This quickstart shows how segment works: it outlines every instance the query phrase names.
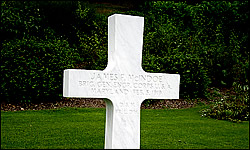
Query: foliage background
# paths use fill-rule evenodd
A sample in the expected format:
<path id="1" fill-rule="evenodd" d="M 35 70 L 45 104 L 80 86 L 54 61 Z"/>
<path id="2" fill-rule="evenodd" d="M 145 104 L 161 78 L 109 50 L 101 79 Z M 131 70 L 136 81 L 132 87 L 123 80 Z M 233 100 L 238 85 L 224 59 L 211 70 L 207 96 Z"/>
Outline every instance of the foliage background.
<path id="1" fill-rule="evenodd" d="M 196 98 L 209 97 L 208 88 L 213 87 L 224 87 L 229 88 L 235 86 L 248 87 L 249 65 L 249 55 L 248 38 L 249 28 L 247 24 L 249 12 L 248 5 L 248 1 L 194 1 L 190 2 L 174 1 L 127 1 L 122 3 L 121 1 L 106 1 L 113 5 L 105 5 L 96 1 L 1 1 L 1 29 L 0 33 L 1 47 L 1 72 L 0 76 L 1 88 L 1 100 L 10 103 L 25 103 L 30 102 L 37 103 L 47 101 L 56 101 L 62 99 L 62 80 L 63 70 L 69 68 L 100 69 L 104 69 L 107 64 L 107 17 L 115 13 L 119 13 L 142 16 L 145 18 L 144 33 L 143 58 L 142 65 L 145 71 L 152 72 L 177 73 L 181 75 L 180 98 Z M 243 98 L 237 97 L 244 101 L 244 109 L 249 108 L 249 95 Z"/>

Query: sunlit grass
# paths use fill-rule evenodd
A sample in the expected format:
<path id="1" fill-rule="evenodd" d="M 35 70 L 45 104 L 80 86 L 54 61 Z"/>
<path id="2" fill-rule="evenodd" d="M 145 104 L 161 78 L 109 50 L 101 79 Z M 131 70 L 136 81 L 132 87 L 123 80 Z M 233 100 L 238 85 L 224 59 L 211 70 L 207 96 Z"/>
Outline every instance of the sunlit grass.
<path id="1" fill-rule="evenodd" d="M 63 108 L 65 109 L 51 110 L 30 111 L 8 112 L 1 112 L 1 148 L 4 149 L 10 148 L 23 149 L 104 149 L 105 125 L 105 109 L 101 108 Z M 174 110 L 166 109 L 158 110 L 146 109 L 141 110 L 141 149 L 148 149 L 203 149 L 207 148 L 212 149 L 219 149 L 223 148 L 232 149 L 249 149 L 249 122 L 237 123 L 226 121 L 204 118 L 200 117 L 199 111 L 203 107 L 194 107 L 196 108 Z"/>

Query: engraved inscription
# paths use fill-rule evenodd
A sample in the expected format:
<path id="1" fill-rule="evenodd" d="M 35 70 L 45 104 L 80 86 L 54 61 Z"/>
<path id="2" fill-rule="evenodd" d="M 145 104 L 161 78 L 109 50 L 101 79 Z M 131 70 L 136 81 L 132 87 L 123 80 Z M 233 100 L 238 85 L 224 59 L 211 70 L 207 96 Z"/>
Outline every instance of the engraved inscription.
<path id="1" fill-rule="evenodd" d="M 136 106 L 139 106 L 134 102 L 119 102 L 117 108 L 116 106 L 116 110 L 115 110 L 117 113 L 125 115 L 130 114 L 138 114 L 139 109 L 136 108 Z"/>
<path id="2" fill-rule="evenodd" d="M 77 82 L 80 87 L 88 87 L 93 94 L 101 95 L 105 94 L 110 95 L 137 95 L 135 96 L 148 95 L 159 96 L 163 94 L 163 90 L 168 90 L 166 89 L 170 88 L 166 81 L 163 82 L 163 76 L 159 75 L 140 74 L 138 75 L 130 74 L 108 73 L 90 73 L 89 78 Z"/>

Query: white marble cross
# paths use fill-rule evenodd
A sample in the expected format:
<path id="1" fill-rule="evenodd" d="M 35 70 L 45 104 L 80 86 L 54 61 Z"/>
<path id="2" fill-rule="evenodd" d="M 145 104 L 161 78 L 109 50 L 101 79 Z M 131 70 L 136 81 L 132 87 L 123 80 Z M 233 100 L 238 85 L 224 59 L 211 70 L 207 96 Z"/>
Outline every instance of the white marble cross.
<path id="1" fill-rule="evenodd" d="M 96 70 L 70 69 L 64 70 L 63 96 L 66 97 L 89 98 L 107 98 L 106 103 L 106 118 L 105 141 L 105 149 L 126 149 L 128 148 L 135 149 L 140 149 L 140 107 L 142 102 L 146 99 L 179 99 L 179 90 L 180 76 L 177 74 L 155 73 L 148 73 L 143 70 L 141 66 L 142 58 L 144 17 L 116 14 L 114 14 L 108 18 L 108 64 L 105 70 Z"/>

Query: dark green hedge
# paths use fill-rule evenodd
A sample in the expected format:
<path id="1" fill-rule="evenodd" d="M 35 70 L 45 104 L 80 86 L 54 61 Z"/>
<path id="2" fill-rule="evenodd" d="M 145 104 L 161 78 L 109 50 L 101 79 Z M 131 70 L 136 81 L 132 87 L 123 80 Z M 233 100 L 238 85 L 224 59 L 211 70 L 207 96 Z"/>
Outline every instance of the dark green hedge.
<path id="1" fill-rule="evenodd" d="M 144 64 L 147 71 L 178 73 L 181 75 L 181 96 L 200 97 L 206 95 L 208 86 L 225 87 L 231 87 L 235 82 L 244 85 L 248 84 L 249 61 L 248 38 L 249 29 L 247 24 L 249 12 L 247 1 L 235 1 L 231 2 L 219 1 L 215 1 L 207 2 L 205 1 L 193 3 L 192 5 L 185 2 L 161 1 L 155 2 L 146 2 L 139 12 L 141 13 L 131 12 L 145 17 L 144 47 L 146 59 L 144 55 Z"/>
<path id="2" fill-rule="evenodd" d="M 1 18 L 2 22 L 1 31 L 1 58 L 0 62 L 1 66 L 1 73 L 0 77 L 1 87 L 1 100 L 6 102 L 17 103 L 26 103 L 31 102 L 35 103 L 40 102 L 46 102 L 60 100 L 62 97 L 62 88 L 63 70 L 69 68 L 74 68 L 76 63 L 79 61 L 79 55 L 75 48 L 70 47 L 69 42 L 64 38 L 55 34 L 54 30 L 48 27 L 45 19 L 35 2 L 21 1 L 13 2 L 1 2 Z"/>
<path id="3" fill-rule="evenodd" d="M 41 40 L 35 39 L 29 38 L 31 39 L 20 39 L 12 40 L 8 42 L 3 44 L 3 47 L 1 51 L 1 55 L 4 56 L 1 60 L 1 96 L 9 102 L 22 102 L 53 101 L 58 100 L 59 97 L 62 97 L 62 88 L 63 70 L 69 68 L 73 68 L 75 63 L 74 60 L 78 57 L 74 50 L 75 49 L 70 48 L 68 42 L 65 40 L 52 39 L 46 40 Z"/>
<path id="4" fill-rule="evenodd" d="M 34 102 L 47 101 L 51 101 L 62 98 L 62 80 L 63 70 L 67 68 L 104 69 L 107 64 L 107 16 L 96 13 L 94 6 L 85 1 L 37 1 L 1 1 L 1 63 L 1 99 L 7 102 L 21 102 L 30 101 Z M 153 1 L 146 1 L 144 4 L 140 2 L 134 11 L 119 12 L 127 14 L 145 16 L 143 55 L 143 60 L 142 65 L 145 71 L 152 72 L 173 73 L 177 73 L 181 75 L 181 85 L 180 94 L 181 98 L 187 98 L 203 97 L 207 95 L 207 87 L 212 86 L 220 87 L 223 86 L 231 87 L 235 82 L 244 85 L 248 84 L 249 61 L 248 38 L 249 29 L 247 25 L 249 12 L 247 1 L 208 1 L 195 2 Z"/>

